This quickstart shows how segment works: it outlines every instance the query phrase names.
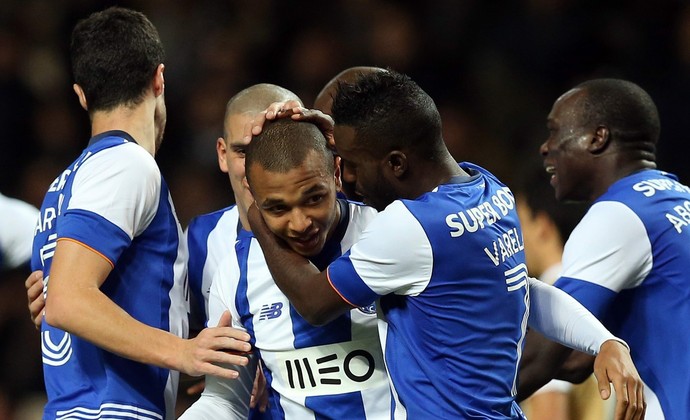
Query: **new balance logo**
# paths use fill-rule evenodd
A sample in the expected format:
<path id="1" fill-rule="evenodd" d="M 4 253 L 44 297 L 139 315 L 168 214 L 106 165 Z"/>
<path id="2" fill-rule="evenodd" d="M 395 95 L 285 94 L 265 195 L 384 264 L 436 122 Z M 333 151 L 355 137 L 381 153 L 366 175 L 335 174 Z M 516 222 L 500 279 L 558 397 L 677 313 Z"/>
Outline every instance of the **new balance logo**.
<path id="1" fill-rule="evenodd" d="M 278 318 L 282 314 L 283 302 L 275 302 L 277 303 L 267 304 L 263 305 L 260 311 L 259 321 L 266 320 Z"/>

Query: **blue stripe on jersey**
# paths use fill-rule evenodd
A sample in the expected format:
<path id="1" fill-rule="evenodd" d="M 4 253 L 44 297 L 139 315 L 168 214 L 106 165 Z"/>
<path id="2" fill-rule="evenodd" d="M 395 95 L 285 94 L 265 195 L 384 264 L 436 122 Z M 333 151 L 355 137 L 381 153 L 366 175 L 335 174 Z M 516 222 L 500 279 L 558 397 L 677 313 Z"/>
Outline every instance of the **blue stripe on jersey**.
<path id="1" fill-rule="evenodd" d="M 606 315 L 607 309 L 617 296 L 616 292 L 598 284 L 593 283 L 569 277 L 561 277 L 554 285 L 572 296 L 577 297 L 578 301 L 582 304 L 599 319 L 603 319 Z"/>
<path id="2" fill-rule="evenodd" d="M 367 419 L 360 392 L 350 393 L 335 395 L 331 395 L 326 398 L 322 397 L 307 397 L 305 400 L 305 406 L 314 411 L 316 420 L 339 419 Z M 327 413 L 325 416 L 318 413 Z"/>
<path id="3" fill-rule="evenodd" d="M 248 288 L 247 278 L 248 274 L 248 259 L 251 240 L 251 233 L 243 230 L 239 234 L 235 246 L 240 275 L 236 295 L 236 307 L 241 318 L 239 321 L 244 325 L 250 335 L 250 342 L 254 347 L 255 341 L 255 337 L 253 323 L 253 315 L 250 311 L 249 301 L 247 296 Z"/>
<path id="4" fill-rule="evenodd" d="M 113 266 L 124 250 L 130 245 L 131 241 L 127 233 L 117 226 L 100 215 L 86 210 L 77 209 L 65 211 L 65 215 L 70 217 L 65 217 L 57 227 L 56 231 L 59 238 L 70 238 L 75 240 L 90 247 L 95 230 L 100 235 L 108 238 L 108 241 L 102 241 L 97 244 L 98 248 L 93 250 L 98 252 L 108 259 Z"/>

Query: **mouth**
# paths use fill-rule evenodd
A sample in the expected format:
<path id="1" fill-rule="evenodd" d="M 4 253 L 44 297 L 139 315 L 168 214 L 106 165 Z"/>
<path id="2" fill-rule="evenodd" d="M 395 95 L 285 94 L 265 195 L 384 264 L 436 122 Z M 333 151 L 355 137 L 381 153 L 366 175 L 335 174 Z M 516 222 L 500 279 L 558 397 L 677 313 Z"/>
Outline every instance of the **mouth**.
<path id="1" fill-rule="evenodd" d="M 318 244 L 319 238 L 318 231 L 311 234 L 298 237 L 294 237 L 289 239 L 298 247 L 304 249 L 308 249 L 312 248 Z"/>

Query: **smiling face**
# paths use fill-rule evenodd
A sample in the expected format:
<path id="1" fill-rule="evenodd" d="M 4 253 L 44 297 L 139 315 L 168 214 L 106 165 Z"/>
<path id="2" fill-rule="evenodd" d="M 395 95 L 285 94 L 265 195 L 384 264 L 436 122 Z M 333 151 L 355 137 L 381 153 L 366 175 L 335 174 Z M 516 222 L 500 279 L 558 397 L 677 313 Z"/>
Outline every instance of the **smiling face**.
<path id="1" fill-rule="evenodd" d="M 594 130 L 582 122 L 582 101 L 586 92 L 580 89 L 574 89 L 561 96 L 555 103 L 548 117 L 547 124 L 549 136 L 540 148 L 546 170 L 551 176 L 550 184 L 554 187 L 557 200 L 566 200 L 579 201 L 592 199 L 592 183 L 595 177 L 591 170 L 591 164 L 594 157 L 588 150 Z"/>
<path id="2" fill-rule="evenodd" d="M 284 173 L 267 171 L 259 163 L 253 163 L 251 169 L 251 188 L 258 207 L 266 223 L 271 231 L 286 242 L 293 250 L 305 257 L 315 256 L 322 250 L 335 228 L 340 215 L 339 207 L 336 202 L 336 194 L 339 174 L 337 166 L 334 172 L 328 170 L 322 155 L 315 151 L 309 151 L 301 165 Z"/>
<path id="3" fill-rule="evenodd" d="M 343 181 L 355 184 L 355 193 L 362 197 L 362 201 L 380 211 L 386 208 L 390 203 L 399 198 L 393 185 L 386 177 L 383 170 L 384 164 L 381 159 L 378 159 L 360 145 L 356 139 L 356 130 L 350 126 L 336 125 L 334 133 L 336 140 L 336 148 L 343 161 Z"/>

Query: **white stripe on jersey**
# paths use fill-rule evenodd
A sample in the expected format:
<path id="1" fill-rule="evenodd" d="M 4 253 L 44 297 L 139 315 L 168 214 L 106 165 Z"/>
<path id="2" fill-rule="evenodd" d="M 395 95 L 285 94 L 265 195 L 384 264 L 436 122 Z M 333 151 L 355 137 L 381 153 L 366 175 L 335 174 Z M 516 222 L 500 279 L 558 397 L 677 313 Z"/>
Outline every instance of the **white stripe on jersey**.
<path id="1" fill-rule="evenodd" d="M 111 403 L 106 403 L 101 405 L 99 409 L 91 409 L 83 407 L 76 407 L 70 410 L 61 410 L 56 412 L 56 420 L 81 419 L 130 419 L 153 420 L 162 420 L 163 418 L 160 414 L 136 406 Z"/>

